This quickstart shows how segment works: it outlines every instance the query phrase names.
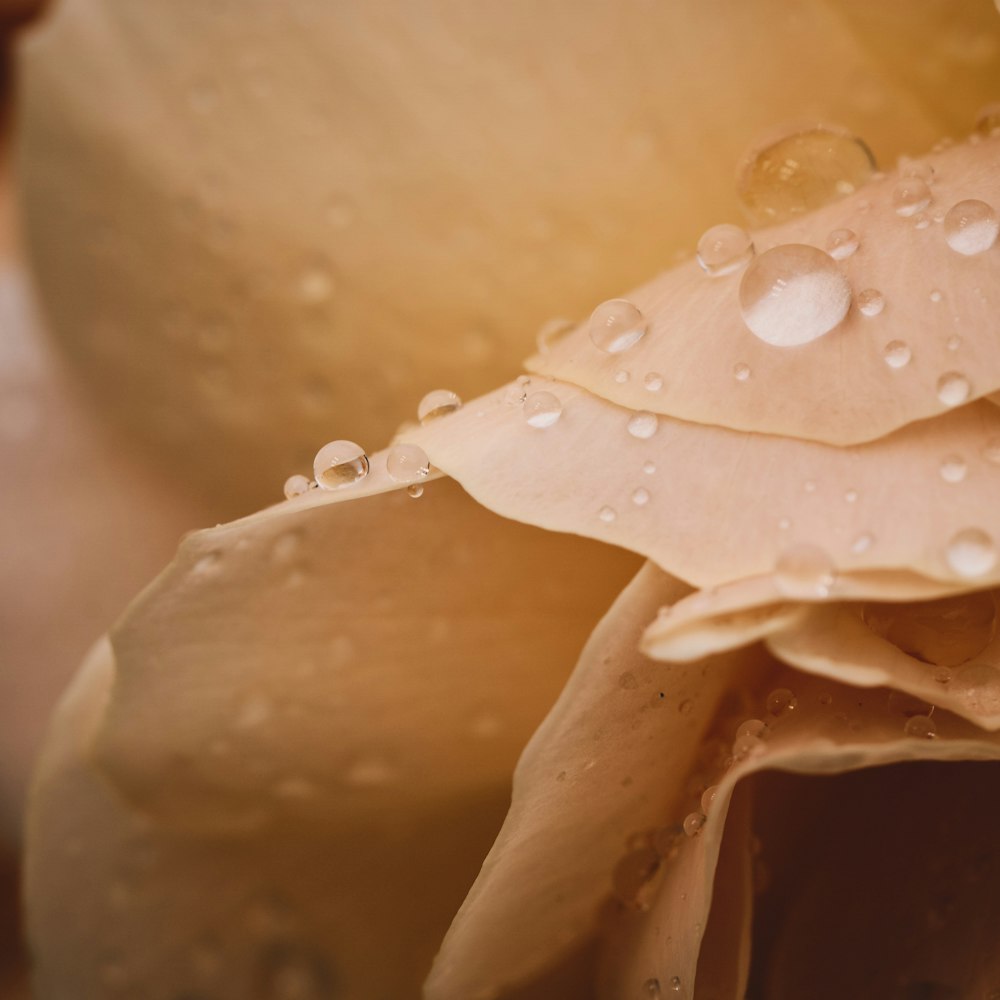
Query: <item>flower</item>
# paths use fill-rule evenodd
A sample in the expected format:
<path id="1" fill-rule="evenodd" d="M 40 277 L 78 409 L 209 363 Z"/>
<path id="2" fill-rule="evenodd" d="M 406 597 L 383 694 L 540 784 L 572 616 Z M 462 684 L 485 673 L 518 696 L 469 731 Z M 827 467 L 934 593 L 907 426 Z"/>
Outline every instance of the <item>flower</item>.
<path id="1" fill-rule="evenodd" d="M 199 991 L 244 996 L 380 995 L 412 989 L 500 820 L 512 760 L 565 679 L 565 669 L 592 623 L 636 567 L 635 557 L 573 535 L 589 535 L 649 558 L 586 643 L 575 672 L 519 762 L 509 818 L 445 940 L 425 990 L 434 998 L 496 995 L 559 965 L 545 995 L 578 995 L 593 983 L 614 998 L 693 990 L 739 996 L 749 971 L 751 828 L 791 839 L 786 823 L 748 813 L 796 786 L 750 783 L 757 769 L 827 773 L 904 760 L 995 758 L 993 653 L 996 519 L 989 503 L 996 410 L 986 398 L 1000 380 L 989 345 L 990 254 L 962 262 L 936 225 L 918 229 L 893 208 L 894 175 L 830 206 L 754 235 L 759 254 L 747 270 L 711 278 L 686 263 L 632 295 L 650 326 L 623 351 L 604 356 L 583 325 L 530 364 L 532 374 L 402 437 L 460 483 L 433 482 L 416 504 L 397 489 L 379 452 L 362 484 L 327 495 L 316 492 L 186 540 L 175 560 L 93 652 L 61 706 L 38 777 L 30 833 L 29 897 L 43 995 Z M 811 290 L 805 301 L 836 306 L 837 289 L 877 274 L 888 307 L 876 318 L 853 311 L 800 349 L 755 342 L 758 299 L 738 309 L 738 289 L 785 245 L 813 247 L 857 216 L 863 249 Z M 990 971 L 962 942 L 891 964 L 889 989 L 938 990 Z M 988 167 L 999 139 L 935 154 L 935 204 L 970 196 L 1000 199 Z M 778 920 L 764 977 L 770 995 L 818 992 L 795 948 L 811 942 Z M 931 284 L 960 318 L 967 400 L 935 362 L 955 354 L 922 296 Z M 781 901 L 814 916 L 830 885 L 804 895 L 775 873 Z M 879 341 L 905 332 L 912 365 L 886 364 Z M 876 808 L 877 793 L 841 783 L 837 802 Z M 596 978 L 578 953 L 599 935 L 607 946 Z M 524 420 L 533 393 L 546 392 L 544 427 Z M 954 455 L 961 454 L 970 490 L 955 493 Z M 968 664 L 977 664 L 974 684 L 950 686 Z M 935 919 L 956 920 L 953 892 Z M 982 891 L 970 893 L 972 913 L 983 915 Z M 944 451 L 946 476 L 925 461 Z M 655 564 L 703 589 L 694 593 Z"/>

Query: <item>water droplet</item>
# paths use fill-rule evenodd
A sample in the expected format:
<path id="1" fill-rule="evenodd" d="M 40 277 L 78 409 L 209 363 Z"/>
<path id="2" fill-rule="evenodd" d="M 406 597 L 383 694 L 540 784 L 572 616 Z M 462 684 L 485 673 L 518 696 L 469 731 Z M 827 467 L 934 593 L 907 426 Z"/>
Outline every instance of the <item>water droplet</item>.
<path id="1" fill-rule="evenodd" d="M 718 792 L 718 785 L 712 785 L 705 789 L 701 796 L 700 803 L 701 809 L 704 814 L 708 814 Z"/>
<path id="2" fill-rule="evenodd" d="M 807 343 L 829 332 L 843 320 L 852 302 L 850 285 L 831 257 L 822 251 L 805 245 L 788 244 L 776 247 L 754 258 L 747 268 L 740 283 L 739 300 L 744 322 L 757 337 L 774 346 L 787 347 Z"/>
<path id="3" fill-rule="evenodd" d="M 627 428 L 629 434 L 636 438 L 645 440 L 650 438 L 657 432 L 659 420 L 656 414 L 646 411 L 640 411 L 633 414 L 628 421 Z"/>
<path id="4" fill-rule="evenodd" d="M 732 745 L 732 755 L 734 763 L 739 763 L 763 754 L 766 749 L 764 741 L 760 736 L 747 732 L 737 736 Z"/>
<path id="5" fill-rule="evenodd" d="M 656 471 L 656 464 L 652 461 L 646 461 L 643 465 L 643 472 L 648 475 L 653 475 Z M 1000 462 L 1000 442 L 998 442 L 998 456 L 997 461 Z"/>
<path id="6" fill-rule="evenodd" d="M 662 389 L 664 381 L 662 375 L 656 372 L 650 372 L 645 375 L 643 382 L 646 389 L 651 392 L 657 392 Z"/>
<path id="7" fill-rule="evenodd" d="M 946 560 L 949 567 L 957 576 L 970 579 L 981 577 L 991 572 L 997 563 L 997 552 L 996 547 L 990 535 L 978 528 L 966 528 L 953 536 L 948 543 L 946 550 Z"/>
<path id="8" fill-rule="evenodd" d="M 589 331 L 592 342 L 602 351 L 612 354 L 619 353 L 635 345 L 645 335 L 647 328 L 647 321 L 641 312 L 629 301 L 622 299 L 614 299 L 605 302 L 598 306 L 591 315 L 589 323 Z"/>
<path id="9" fill-rule="evenodd" d="M 702 812 L 692 812 L 686 816 L 682 824 L 684 832 L 688 837 L 693 837 L 698 835 L 704 826 L 707 818 Z"/>
<path id="10" fill-rule="evenodd" d="M 929 298 L 931 302 L 938 303 L 942 301 L 943 296 L 940 290 L 935 290 L 930 291 Z"/>
<path id="11" fill-rule="evenodd" d="M 854 489 L 847 489 L 844 494 L 844 502 L 851 504 L 856 503 L 859 496 L 858 491 Z"/>
<path id="12" fill-rule="evenodd" d="M 419 421 L 423 424 L 455 412 L 461 407 L 462 402 L 459 396 L 450 390 L 441 389 L 432 391 L 424 396 L 419 405 L 417 413 Z"/>
<path id="13" fill-rule="evenodd" d="M 536 336 L 536 346 L 539 353 L 544 355 L 549 353 L 558 341 L 568 334 L 576 325 L 573 321 L 560 317 L 546 321 L 539 330 Z"/>
<path id="14" fill-rule="evenodd" d="M 631 851 L 620 860 L 613 871 L 612 881 L 615 894 L 619 900 L 629 907 L 639 910 L 648 910 L 652 900 L 654 886 L 652 884 L 661 864 L 661 857 L 651 846 L 644 846 Z"/>
<path id="15" fill-rule="evenodd" d="M 392 480 L 399 483 L 410 483 L 426 477 L 430 471 L 430 463 L 428 457 L 422 448 L 413 444 L 400 443 L 392 446 L 389 451 L 386 460 L 386 467 L 387 473 Z"/>
<path id="16" fill-rule="evenodd" d="M 940 684 L 949 684 L 952 678 L 952 672 L 950 668 L 946 667 L 938 667 L 933 674 L 934 681 Z"/>
<path id="17" fill-rule="evenodd" d="M 562 412 L 562 405 L 559 399 L 552 393 L 545 391 L 536 391 L 527 396 L 523 405 L 523 414 L 527 423 L 534 428 L 548 428 L 558 421 Z"/>
<path id="18" fill-rule="evenodd" d="M 835 565 L 827 552 L 817 546 L 805 543 L 800 543 L 791 546 L 782 551 L 776 562 L 774 574 L 777 587 L 785 596 L 802 599 L 828 597 L 836 577 Z"/>
<path id="19" fill-rule="evenodd" d="M 894 340 L 886 344 L 882 351 L 882 355 L 885 362 L 890 368 L 897 369 L 905 367 L 910 361 L 912 357 L 912 352 L 908 344 L 899 340 Z"/>
<path id="20" fill-rule="evenodd" d="M 708 229 L 698 241 L 696 256 L 699 264 L 708 275 L 715 277 L 726 275 L 738 270 L 751 258 L 754 252 L 754 246 L 750 235 L 740 227 L 729 224 L 721 224 Z"/>
<path id="21" fill-rule="evenodd" d="M 875 165 L 873 156 L 864 142 L 846 130 L 835 126 L 814 125 L 786 128 L 765 138 L 745 157 L 738 176 L 737 192 L 754 225 L 762 225 L 784 220 L 822 206 L 855 191 L 871 178 Z"/>
<path id="22" fill-rule="evenodd" d="M 630 372 L 624 369 L 620 369 L 615 372 L 614 381 L 618 384 L 626 384 L 630 379 Z"/>
<path id="23" fill-rule="evenodd" d="M 855 537 L 851 544 L 851 551 L 855 554 L 861 554 L 865 552 L 870 548 L 874 541 L 874 537 L 871 533 L 865 532 Z"/>
<path id="24" fill-rule="evenodd" d="M 306 477 L 299 474 L 291 475 L 285 482 L 284 487 L 284 494 L 287 499 L 302 495 L 310 490 L 311 486 L 310 480 Z"/>
<path id="25" fill-rule="evenodd" d="M 947 372 L 940 377 L 937 383 L 937 396 L 940 402 L 947 406 L 952 407 L 963 404 L 968 401 L 972 391 L 971 383 L 963 374 L 956 372 Z"/>
<path id="26" fill-rule="evenodd" d="M 412 484 L 407 487 L 406 493 L 412 498 L 417 499 L 423 496 L 424 490 L 424 486 L 420 484 Z"/>
<path id="27" fill-rule="evenodd" d="M 781 717 L 795 710 L 798 704 L 797 698 L 791 690 L 786 688 L 780 688 L 774 690 L 767 696 L 766 705 L 768 712 L 775 717 Z"/>
<path id="28" fill-rule="evenodd" d="M 605 523 L 610 523 L 614 522 L 617 516 L 617 513 L 614 508 L 606 505 L 599 510 L 598 515 L 600 520 Z"/>
<path id="29" fill-rule="evenodd" d="M 903 217 L 910 217 L 923 210 L 930 204 L 932 197 L 930 189 L 925 181 L 917 177 L 901 178 L 893 192 L 892 203 L 896 213 Z"/>
<path id="30" fill-rule="evenodd" d="M 369 470 L 369 460 L 362 447 L 352 441 L 338 440 L 326 444 L 318 451 L 314 461 L 314 474 L 316 482 L 321 488 L 330 490 L 352 485 L 365 477 Z"/>
<path id="31" fill-rule="evenodd" d="M 951 249 L 965 256 L 973 256 L 989 250 L 996 242 L 1000 225 L 997 215 L 991 206 L 980 200 L 971 199 L 958 202 L 948 212 L 944 219 L 943 228 L 946 241 Z"/>
<path id="32" fill-rule="evenodd" d="M 929 228 L 931 220 L 926 214 L 921 212 L 916 214 L 913 218 L 913 224 L 915 229 L 922 230 Z"/>
<path id="33" fill-rule="evenodd" d="M 880 291 L 872 288 L 861 290 L 857 297 L 857 304 L 860 312 L 867 317 L 872 317 L 878 315 L 883 311 L 885 304 L 884 297 Z"/>
<path id="34" fill-rule="evenodd" d="M 985 137 L 989 137 L 1000 134 L 1000 103 L 991 103 L 980 109 L 976 116 L 974 128 L 976 134 Z"/>
<path id="35" fill-rule="evenodd" d="M 738 740 L 748 737 L 756 739 L 763 739 L 769 732 L 769 727 L 764 721 L 757 719 L 750 719 L 743 722 L 737 729 L 735 735 L 735 739 Z"/>
<path id="36" fill-rule="evenodd" d="M 961 338 L 957 335 L 952 335 L 947 339 L 946 346 L 948 350 L 954 352 L 960 349 L 962 342 Z"/>
<path id="37" fill-rule="evenodd" d="M 942 459 L 939 470 L 942 479 L 949 483 L 958 483 L 964 480 L 966 477 L 968 469 L 964 460 L 959 455 L 951 454 Z"/>
<path id="38" fill-rule="evenodd" d="M 650 978 L 645 981 L 643 985 L 643 994 L 651 1000 L 658 1000 L 661 996 L 661 989 L 659 980 L 655 978 Z"/>
<path id="39" fill-rule="evenodd" d="M 749 379 L 751 373 L 751 369 L 749 365 L 743 362 L 738 362 L 733 367 L 733 375 L 737 381 L 743 382 Z"/>
<path id="40" fill-rule="evenodd" d="M 671 989 L 675 992 L 680 992 L 681 988 L 681 981 L 678 976 L 674 976 L 670 981 Z"/>
<path id="41" fill-rule="evenodd" d="M 928 715 L 916 715 L 908 718 L 904 726 L 904 731 L 905 735 L 912 738 L 927 739 L 931 739 L 935 738 L 937 729 L 936 724 L 932 718 Z"/>
<path id="42" fill-rule="evenodd" d="M 645 488 L 639 487 L 633 491 L 631 498 L 633 503 L 637 506 L 644 506 L 650 501 L 650 494 Z"/>
<path id="43" fill-rule="evenodd" d="M 832 231 L 828 236 L 825 247 L 830 256 L 837 261 L 848 258 L 856 252 L 860 245 L 857 234 L 852 230 L 845 228 L 841 228 Z"/>

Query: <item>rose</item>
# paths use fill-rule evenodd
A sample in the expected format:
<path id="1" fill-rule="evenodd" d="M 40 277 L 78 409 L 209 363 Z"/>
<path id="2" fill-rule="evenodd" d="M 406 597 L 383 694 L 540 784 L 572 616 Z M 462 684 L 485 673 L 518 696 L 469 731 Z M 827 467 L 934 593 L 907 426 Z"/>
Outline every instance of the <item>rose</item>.
<path id="1" fill-rule="evenodd" d="M 211 762 L 190 760 L 190 747 L 201 739 L 207 731 L 215 731 L 217 727 L 213 719 L 204 717 L 223 707 L 218 704 L 207 706 L 200 719 L 197 712 L 184 713 L 184 724 L 190 726 L 190 732 L 180 733 L 175 731 L 170 738 L 178 738 L 182 746 L 179 752 L 176 744 L 172 749 L 178 755 L 181 768 L 191 766 L 194 770 L 186 775 L 182 772 L 176 788 L 167 787 L 151 791 L 149 784 L 150 775 L 158 772 L 165 754 L 171 751 L 166 743 L 156 746 L 162 733 L 152 732 L 145 734 L 135 730 L 151 721 L 144 716 L 129 720 L 129 707 L 141 709 L 141 705 L 123 705 L 125 683 L 122 679 L 129 671 L 120 662 L 119 690 L 116 696 L 118 703 L 113 705 L 108 718 L 112 723 L 108 727 L 101 726 L 102 731 L 98 745 L 101 757 L 110 771 L 114 774 L 119 787 L 142 800 L 144 805 L 165 824 L 167 828 L 176 830 L 195 829 L 203 832 L 207 828 L 225 827 L 230 836 L 234 836 L 232 826 L 244 824 L 255 826 L 261 820 L 256 814 L 260 808 L 260 798 L 257 786 L 261 777 L 267 777 L 266 768 L 258 775 L 250 765 L 244 769 L 248 772 L 242 776 L 238 767 L 235 774 L 227 771 L 225 767 L 220 767 L 213 777 Z M 268 938 L 266 943 L 255 942 L 249 932 L 244 940 L 246 947 L 260 947 L 260 954 L 268 959 L 262 972 L 255 963 L 257 959 L 243 966 L 244 970 L 257 970 L 262 977 L 312 976 L 319 983 L 327 973 L 321 971 L 314 958 L 297 950 L 303 940 L 309 937 L 308 929 L 301 926 L 304 917 L 302 913 L 295 916 L 275 912 L 274 907 L 262 909 L 262 901 L 256 900 L 246 907 L 249 912 L 240 912 L 240 918 L 253 918 L 254 926 L 263 927 L 262 933 Z M 224 608 L 218 608 L 218 614 L 201 622 L 192 621 L 188 607 L 171 608 L 170 588 L 178 584 L 184 565 L 183 563 L 166 583 L 166 599 L 154 600 L 136 609 L 131 615 L 116 637 L 119 659 L 123 650 L 128 651 L 130 639 L 134 643 L 136 634 L 140 637 L 138 655 L 135 644 L 131 646 L 133 656 L 138 657 L 131 662 L 139 663 L 145 652 L 141 638 L 144 634 L 147 638 L 156 634 L 175 615 L 184 628 L 207 625 L 218 637 L 227 635 L 225 624 L 226 616 Z M 185 593 L 188 586 L 192 587 L 207 582 L 211 588 L 213 578 L 217 579 L 216 574 L 227 575 L 235 571 L 232 564 L 237 560 L 236 552 L 242 551 L 236 547 L 234 538 L 233 552 L 227 551 L 221 563 L 210 551 L 200 550 L 197 543 L 190 543 L 185 558 L 195 579 L 179 584 L 179 592 Z M 277 560 L 280 566 L 281 561 L 295 558 L 295 543 L 286 536 L 267 539 L 271 529 L 279 526 L 269 524 L 269 518 L 263 518 L 246 528 L 250 532 L 251 546 L 254 551 L 253 559 L 257 559 L 263 554 L 262 545 L 264 540 L 274 541 L 273 552 L 269 546 L 270 558 Z M 268 704 L 267 698 L 255 701 L 251 696 L 244 705 L 229 705 L 230 709 L 238 708 L 237 721 L 253 730 L 268 722 L 268 712 L 274 707 Z M 362 785 L 367 782 L 377 785 L 392 780 L 392 768 L 384 765 L 374 766 L 371 761 L 360 760 L 350 763 L 346 773 L 352 774 L 356 780 L 360 777 Z M 310 800 L 311 787 L 308 779 L 297 780 L 294 774 L 291 778 L 283 777 L 274 787 L 274 793 L 283 798 Z M 93 972 L 103 974 L 108 990 L 119 980 L 127 984 L 129 976 L 137 975 L 137 970 L 130 967 L 131 963 L 127 960 L 120 964 L 108 957 L 106 966 Z M 462 776 L 458 775 L 443 783 L 440 787 L 432 785 L 427 797 L 433 799 L 438 793 L 442 798 L 454 800 L 463 788 Z M 538 933 L 534 949 L 520 953 L 520 961 L 539 963 L 539 952 L 544 953 L 546 948 L 552 948 L 554 944 L 552 936 L 544 933 Z M 450 457 L 448 461 L 458 461 L 464 457 L 461 453 L 466 446 L 463 440 L 453 439 L 442 430 L 441 439 L 435 443 L 437 448 L 446 449 L 450 446 L 457 448 L 459 455 Z M 648 600 L 647 590 L 656 594 L 662 585 L 658 581 L 650 580 L 648 572 L 632 591 L 630 599 L 635 600 L 635 590 L 639 591 L 644 600 Z M 278 821 L 278 825 L 292 830 L 292 840 L 300 847 L 302 815 L 297 817 L 293 814 L 290 820 L 286 817 Z M 611 628 L 620 645 L 624 644 L 626 649 L 634 648 L 634 643 L 630 642 L 627 627 L 621 622 L 615 622 Z M 136 887 L 123 884 L 112 887 L 117 905 L 127 908 L 129 895 Z M 575 878 L 569 883 L 578 890 L 585 889 L 583 896 L 591 896 L 595 891 L 593 879 L 587 886 L 588 879 Z M 47 774 L 52 782 L 49 787 L 50 802 L 55 788 L 66 787 L 56 783 L 64 780 L 71 784 L 71 776 L 59 775 L 50 770 Z M 202 796 L 208 791 L 215 794 L 221 786 L 226 790 L 227 800 L 222 802 L 203 801 Z M 476 958 L 482 955 L 496 963 L 503 959 L 503 950 L 498 946 L 492 956 L 481 949 L 473 951 Z M 241 677 L 230 690 L 245 693 L 252 688 L 251 678 Z M 47 823 L 55 823 L 59 812 L 72 815 L 64 800 L 56 810 L 47 814 Z M 615 679 L 621 689 L 625 691 L 637 690 L 641 685 L 636 678 L 637 687 L 632 687 L 631 681 L 622 680 L 626 671 Z M 86 699 L 78 692 L 76 698 L 69 701 L 66 710 L 68 715 L 74 708 L 79 710 Z M 537 607 L 539 598 L 525 582 L 521 598 L 530 598 L 530 603 Z M 133 675 L 140 684 L 147 682 L 151 671 L 138 666 Z M 218 953 L 213 954 L 207 950 L 200 955 L 206 969 L 220 957 Z M 601 412 L 599 402 L 581 397 L 579 409 L 582 413 L 588 413 L 585 407 L 593 405 L 597 407 L 597 414 Z M 294 615 L 293 604 L 283 606 L 277 616 L 282 622 Z M 300 765 L 304 755 L 299 748 L 292 747 L 288 760 Z M 89 678 L 92 684 L 102 665 L 99 657 L 94 660 L 89 672 Z M 73 735 L 73 730 L 68 721 L 62 732 L 62 738 L 69 746 Z M 455 537 L 465 538 L 470 536 L 483 537 L 481 533 L 487 530 L 478 527 L 475 532 L 456 532 Z M 122 740 L 121 745 L 128 746 L 128 760 L 116 753 L 116 740 Z M 710 701 L 710 685 L 699 685 L 698 694 Z M 311 812 L 312 807 L 306 804 L 303 808 L 306 820 L 317 821 L 317 816 Z M 335 804 L 330 797 L 319 807 L 321 812 L 335 809 Z M 537 564 L 533 562 L 523 566 L 524 573 L 530 580 Z M 578 692 L 581 688 L 593 698 L 593 684 L 579 684 L 575 685 Z M 443 450 L 440 458 L 436 453 L 433 457 L 440 465 L 447 465 L 448 452 Z M 710 825 L 705 831 L 704 838 L 696 842 L 700 846 L 709 842 L 709 832 L 716 828 Z M 547 906 L 543 912 L 550 920 L 558 911 L 558 907 Z M 272 850 L 279 841 L 273 828 L 268 833 Z M 203 860 L 210 858 L 212 863 L 218 863 L 219 857 L 211 851 L 203 853 Z M 536 544 L 532 548 L 532 558 L 544 559 L 544 552 L 540 552 Z M 108 804 L 92 800 L 86 809 L 99 809 Z M 490 723 L 483 722 L 479 731 L 487 731 L 497 724 L 495 719 Z M 146 888 L 154 887 L 163 876 L 161 871 L 151 882 L 146 882 Z M 520 421 L 521 417 L 520 411 L 515 407 L 511 410 L 502 410 L 502 414 L 511 413 Z M 398 558 L 399 546 L 393 546 L 385 551 Z M 571 736 L 574 732 L 578 744 L 581 727 L 575 726 L 570 731 Z M 438 976 L 446 975 L 447 962 L 442 961 Z M 334 815 L 325 817 L 335 827 L 340 818 Z M 582 909 L 584 904 L 589 905 L 589 901 L 576 899 L 573 904 Z M 252 788 L 242 787 L 242 779 L 249 779 L 254 783 Z M 556 517 L 554 511 L 542 509 L 542 515 L 548 517 Z M 299 578 L 294 572 L 288 575 L 293 587 Z M 514 883 L 515 888 L 531 884 L 526 880 L 519 880 Z M 508 852 L 507 856 L 524 857 L 524 851 Z M 573 845 L 584 845 L 586 836 L 576 838 Z M 224 942 L 220 947 L 224 955 L 232 945 Z M 621 848 L 621 830 L 617 830 L 617 849 Z M 254 842 L 254 835 L 246 834 L 244 840 L 244 848 L 247 841 Z M 266 853 L 268 845 L 257 842 L 257 848 Z M 775 725 L 775 741 L 771 746 L 778 747 L 778 727 Z M 236 890 L 247 888 L 247 881 L 237 883 Z M 117 845 L 111 844 L 108 849 L 110 853 L 117 853 Z M 423 590 L 427 585 L 428 581 L 422 579 L 417 581 Z M 70 948 L 79 947 L 79 942 L 66 941 Z M 452 938 L 453 942 L 462 926 L 460 921 Z M 232 840 L 223 849 L 224 853 L 232 850 Z M 342 643 L 336 656 L 344 656 L 344 647 Z M 233 904 L 233 909 L 241 909 L 238 905 L 243 900 L 237 899 Z M 268 764 L 267 759 L 255 762 L 259 767 Z M 447 606 L 454 609 L 454 599 L 448 598 Z M 178 716 L 172 715 L 172 726 L 176 728 Z M 693 724 L 704 723 L 699 713 Z M 542 454 L 552 457 L 551 450 L 543 449 Z M 566 414 L 568 419 L 573 410 L 568 404 Z M 599 426 L 599 420 L 592 417 L 592 426 Z M 445 512 L 446 516 L 456 517 L 449 508 Z M 626 600 L 625 610 L 635 612 Z M 710 712 L 711 704 L 703 706 L 701 710 Z M 225 756 L 225 748 L 216 748 L 221 755 Z M 123 950 L 128 951 L 127 943 L 123 941 L 121 946 Z M 179 629 L 172 639 L 181 639 Z M 640 971 L 637 962 L 635 969 L 630 969 L 630 973 Z M 90 821 L 96 823 L 96 817 L 91 812 Z M 567 942 L 557 942 L 558 947 L 565 947 Z M 303 529 L 306 525 L 306 520 L 299 518 Z M 563 482 L 571 482 L 572 478 L 566 475 Z M 843 584 L 855 582 L 844 577 Z M 306 689 L 301 687 L 299 697 L 305 694 Z M 441 578 L 436 574 L 431 582 L 436 582 Z M 191 698 L 198 698 L 198 694 L 192 690 Z M 518 700 L 524 697 L 524 693 L 518 691 Z M 795 753 L 801 753 L 801 745 L 795 748 Z M 114 925 L 104 927 L 113 933 Z M 344 942 L 346 938 L 342 933 L 338 939 Z M 363 828 L 366 817 L 362 817 L 360 824 Z M 454 418 L 449 425 L 454 426 L 458 418 Z M 258 679 L 270 683 L 264 675 Z M 313 539 L 314 550 L 320 548 Z M 552 492 L 546 494 L 547 499 L 552 499 Z M 230 533 L 237 536 L 240 531 L 234 530 Z M 447 989 L 447 985 L 440 987 L 440 977 L 438 989 Z M 630 811 L 633 819 L 637 819 L 635 812 Z M 93 845 L 80 845 L 92 850 Z M 228 909 L 230 904 L 227 900 L 223 905 Z M 465 927 L 469 926 L 469 920 L 465 917 Z M 569 426 L 561 421 L 558 427 Z M 494 465 L 488 472 L 497 472 Z M 244 857 L 240 861 L 246 864 L 248 858 Z M 73 780 L 81 781 L 78 773 Z M 521 483 L 527 482 L 526 477 L 522 476 Z M 144 917 L 151 918 L 148 909 Z M 338 530 L 344 531 L 343 521 Z M 675 769 L 678 774 L 683 770 L 679 767 Z M 429 488 L 427 500 L 431 498 L 431 492 Z M 276 865 L 281 861 L 272 857 Z M 350 504 L 345 509 L 360 505 Z M 476 443 L 481 446 L 481 436 Z M 188 662 L 188 669 L 195 664 Z M 170 917 L 168 913 L 164 918 L 169 921 Z M 459 477 L 472 479 L 471 473 L 466 477 Z M 499 486 L 505 486 L 501 478 Z M 372 486 L 379 485 L 373 479 Z M 86 788 L 86 776 L 82 779 Z M 241 621 L 240 629 L 246 628 Z M 173 664 L 176 668 L 177 661 L 175 657 Z M 196 705 L 187 706 L 196 710 Z M 588 805 L 593 799 L 588 796 Z M 240 569 L 237 561 L 236 573 Z M 643 691 L 643 696 L 647 695 L 649 691 Z M 191 976 L 197 976 L 196 972 L 191 972 Z M 696 856 L 689 852 L 687 857 Z M 619 655 L 626 655 L 619 649 Z M 106 650 L 100 654 L 106 657 Z M 352 847 L 357 840 L 351 840 Z M 603 892 L 603 878 L 600 885 Z M 217 808 L 217 812 L 213 812 L 213 806 Z M 455 947 L 451 945 L 453 956 Z M 326 690 L 328 684 L 321 687 Z M 223 693 L 222 700 L 227 701 Z M 640 985 L 645 986 L 646 979 Z M 868 593 L 862 589 L 861 594 Z M 50 758 L 50 766 L 54 758 Z M 292 941 L 297 944 L 293 948 Z M 138 975 L 143 976 L 140 969 Z M 445 958 L 449 957 L 446 950 Z M 518 439 L 510 438 L 512 442 Z M 552 447 L 551 440 L 548 449 Z M 900 586 L 897 580 L 895 586 Z M 506 652 L 501 649 L 496 652 Z M 389 568 L 383 567 L 384 572 Z M 684 983 L 690 982 L 685 978 Z M 290 811 L 294 813 L 294 806 Z M 849 590 L 845 593 L 854 593 Z M 373 511 L 370 516 L 375 516 Z"/>

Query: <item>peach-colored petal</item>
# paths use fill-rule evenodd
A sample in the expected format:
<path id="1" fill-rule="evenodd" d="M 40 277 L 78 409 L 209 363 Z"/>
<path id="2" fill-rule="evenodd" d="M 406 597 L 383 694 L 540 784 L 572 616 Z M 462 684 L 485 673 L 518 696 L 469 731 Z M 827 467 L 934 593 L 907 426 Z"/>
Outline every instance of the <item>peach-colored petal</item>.
<path id="1" fill-rule="evenodd" d="M 246 997 L 287 957 L 355 995 L 413 995 L 500 822 L 516 755 L 558 691 L 594 621 L 635 567 L 635 558 L 579 539 L 537 532 L 495 517 L 468 499 L 454 483 L 437 482 L 416 502 L 400 492 L 312 507 L 297 501 L 186 539 L 173 564 L 146 590 L 112 634 L 112 644 L 85 673 L 56 723 L 34 795 L 30 892 L 33 946 L 48 995 L 100 995 L 102 977 L 120 978 L 137 995 L 172 998 L 186 989 Z M 71 719 L 82 699 L 92 703 L 92 717 L 82 732 Z"/>

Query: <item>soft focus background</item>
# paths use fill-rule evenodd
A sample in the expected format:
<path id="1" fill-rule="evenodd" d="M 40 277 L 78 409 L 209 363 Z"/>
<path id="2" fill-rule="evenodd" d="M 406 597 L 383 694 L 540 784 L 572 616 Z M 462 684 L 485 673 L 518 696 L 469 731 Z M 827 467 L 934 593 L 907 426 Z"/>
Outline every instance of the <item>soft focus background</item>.
<path id="1" fill-rule="evenodd" d="M 316 447 L 337 436 L 380 447 L 428 389 L 446 386 L 469 398 L 514 373 L 542 324 L 557 316 L 576 318 L 687 253 L 708 224 L 741 220 L 732 180 L 740 152 L 777 121 L 837 120 L 866 138 L 883 164 L 971 128 L 978 107 L 1000 96 L 998 15 L 992 0 L 835 0 L 654 3 L 641 0 L 332 3 L 327 0 L 54 0 L 41 25 L 27 26 L 43 4 L 0 0 L 4 134 L 0 206 L 0 452 L 4 468 L 0 546 L 0 998 L 25 989 L 16 940 L 16 858 L 28 776 L 51 707 L 85 650 L 171 554 L 181 533 L 278 501 L 287 474 L 308 470 Z"/>

